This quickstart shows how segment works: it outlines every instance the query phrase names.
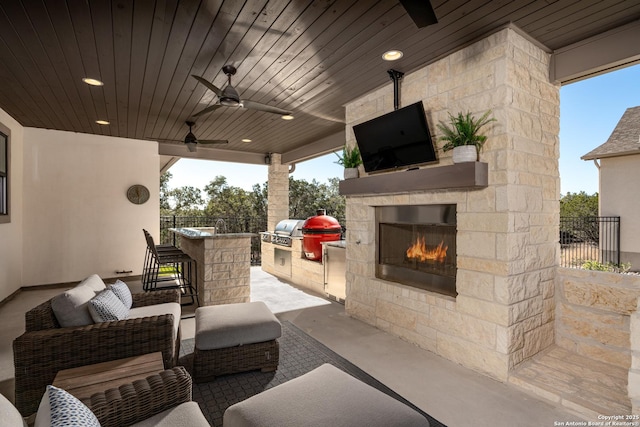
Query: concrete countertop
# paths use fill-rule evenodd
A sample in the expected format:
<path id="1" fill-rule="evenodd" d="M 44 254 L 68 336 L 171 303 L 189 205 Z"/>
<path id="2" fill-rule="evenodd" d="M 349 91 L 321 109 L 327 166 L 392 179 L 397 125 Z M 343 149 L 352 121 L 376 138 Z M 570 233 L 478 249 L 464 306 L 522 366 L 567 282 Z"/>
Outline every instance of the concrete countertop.
<path id="1" fill-rule="evenodd" d="M 215 239 L 233 238 L 250 237 L 258 235 L 254 233 L 217 233 L 215 227 L 193 227 L 191 228 L 169 228 L 169 232 L 170 231 L 182 237 L 193 239 L 198 239 L 217 238 Z"/>
<path id="2" fill-rule="evenodd" d="M 334 247 L 342 248 L 346 249 L 346 240 L 340 240 L 336 241 L 329 241 L 321 242 L 321 244 Z"/>

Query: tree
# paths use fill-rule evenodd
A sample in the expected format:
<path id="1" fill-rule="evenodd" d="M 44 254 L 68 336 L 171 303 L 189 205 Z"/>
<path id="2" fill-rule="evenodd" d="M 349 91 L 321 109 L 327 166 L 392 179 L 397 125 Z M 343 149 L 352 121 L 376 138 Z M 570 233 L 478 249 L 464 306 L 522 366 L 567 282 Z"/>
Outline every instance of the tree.
<path id="1" fill-rule="evenodd" d="M 560 213 L 561 217 L 579 217 L 598 216 L 598 192 L 591 195 L 586 194 L 586 192 L 582 191 L 578 193 L 568 193 L 560 199 Z"/>
<path id="2" fill-rule="evenodd" d="M 329 184 L 321 184 L 314 179 L 310 182 L 303 180 L 295 180 L 292 176 L 289 179 L 289 218 L 305 219 L 316 214 L 318 209 L 325 209 L 328 215 L 335 217 L 339 220 L 343 220 L 345 213 L 345 201 L 344 197 L 339 195 L 338 189 L 339 179 L 335 178 L 329 180 Z"/>
<path id="3" fill-rule="evenodd" d="M 266 227 L 268 182 L 252 186 L 252 191 L 247 191 L 241 188 L 228 185 L 226 177 L 217 175 L 204 189 L 204 198 L 201 190 L 190 185 L 170 190 L 168 184 L 172 176 L 168 171 L 161 176 L 160 185 L 161 215 L 200 216 L 225 219 L 227 230 L 256 232 Z M 289 218 L 305 219 L 316 214 L 318 209 L 325 209 L 327 214 L 333 216 L 343 223 L 345 216 L 345 198 L 339 194 L 339 178 L 331 178 L 328 184 L 321 184 L 314 179 L 310 182 L 289 177 Z"/>
<path id="4" fill-rule="evenodd" d="M 228 218 L 235 217 L 250 217 L 254 215 L 255 210 L 253 204 L 253 200 L 250 193 L 241 188 L 228 185 L 224 176 L 218 176 L 205 187 L 205 191 L 209 197 L 205 210 L 205 216 Z"/>
<path id="5" fill-rule="evenodd" d="M 160 208 L 161 214 L 165 214 L 165 211 L 170 211 L 171 209 L 169 202 L 169 194 L 170 190 L 168 185 L 170 180 L 174 176 L 168 171 L 163 173 L 160 177 L 160 186 L 159 190 L 160 202 Z"/>
<path id="6" fill-rule="evenodd" d="M 598 216 L 598 193 L 589 195 L 582 191 L 579 193 L 568 193 L 560 199 L 560 244 L 570 244 L 578 241 L 599 242 L 599 222 L 593 218 Z"/>
<path id="7" fill-rule="evenodd" d="M 177 215 L 192 216 L 197 216 L 202 214 L 202 211 L 200 207 L 204 202 L 201 194 L 201 190 L 198 188 L 190 186 L 184 186 L 179 188 L 174 189 L 169 191 L 169 197 L 173 203 L 173 214 Z"/>
<path id="8" fill-rule="evenodd" d="M 195 187 L 188 186 L 172 189 L 169 188 L 169 182 L 173 176 L 168 170 L 160 176 L 160 211 L 161 215 L 170 215 L 197 216 L 202 214 L 201 206 L 204 202 L 202 198 L 201 190 Z"/>

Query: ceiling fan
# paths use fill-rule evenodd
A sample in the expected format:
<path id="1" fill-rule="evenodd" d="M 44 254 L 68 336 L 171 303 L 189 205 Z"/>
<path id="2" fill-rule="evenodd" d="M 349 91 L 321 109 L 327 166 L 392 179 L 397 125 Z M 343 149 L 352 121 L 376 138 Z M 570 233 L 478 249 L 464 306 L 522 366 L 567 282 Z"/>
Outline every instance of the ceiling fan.
<path id="1" fill-rule="evenodd" d="M 231 76 L 235 75 L 237 70 L 233 65 L 226 65 L 221 69 L 228 78 L 228 85 L 221 90 L 210 82 L 199 76 L 191 75 L 197 80 L 217 95 L 218 101 L 214 104 L 192 115 L 192 117 L 197 117 L 201 115 L 209 113 L 221 107 L 238 107 L 262 111 L 282 115 L 289 115 L 292 113 L 286 110 L 249 100 L 240 98 L 238 92 L 231 84 Z"/>
<path id="2" fill-rule="evenodd" d="M 189 131 L 185 137 L 184 142 L 190 152 L 197 152 L 197 144 L 228 144 L 228 140 L 200 140 L 192 133 L 192 128 L 196 123 L 192 121 L 185 121 L 186 125 L 189 126 Z"/>
<path id="3" fill-rule="evenodd" d="M 418 0 L 400 0 L 400 2 L 417 27 L 421 28 L 438 23 L 438 20 L 430 1 Z"/>

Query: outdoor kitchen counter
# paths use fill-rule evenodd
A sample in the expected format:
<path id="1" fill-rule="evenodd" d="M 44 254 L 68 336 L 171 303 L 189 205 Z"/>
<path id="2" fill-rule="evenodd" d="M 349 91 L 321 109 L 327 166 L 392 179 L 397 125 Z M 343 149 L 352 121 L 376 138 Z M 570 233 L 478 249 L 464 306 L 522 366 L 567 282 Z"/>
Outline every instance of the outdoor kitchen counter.
<path id="1" fill-rule="evenodd" d="M 168 229 L 179 237 L 179 245 L 181 249 L 196 261 L 197 288 L 201 306 L 245 302 L 249 302 L 250 298 L 251 237 L 257 235 L 253 233 L 217 233 L 215 227 L 175 228 Z"/>

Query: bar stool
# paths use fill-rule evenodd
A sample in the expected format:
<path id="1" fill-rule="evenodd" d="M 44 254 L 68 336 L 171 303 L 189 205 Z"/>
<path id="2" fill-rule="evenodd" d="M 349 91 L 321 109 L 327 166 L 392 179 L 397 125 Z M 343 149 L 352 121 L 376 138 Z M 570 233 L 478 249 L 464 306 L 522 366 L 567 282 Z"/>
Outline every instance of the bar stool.
<path id="1" fill-rule="evenodd" d="M 167 244 L 163 245 L 155 245 L 152 236 L 147 230 L 143 229 L 143 231 L 147 245 L 142 276 L 142 280 L 143 288 L 145 291 L 150 289 L 159 278 L 159 271 L 156 272 L 156 263 L 153 254 L 153 248 L 154 246 L 159 256 L 172 255 L 181 256 L 186 254 L 176 246 Z M 165 274 L 162 281 L 172 280 L 175 278 L 167 278 Z"/>
<path id="2" fill-rule="evenodd" d="M 170 288 L 179 288 L 183 297 L 190 297 L 192 302 L 188 305 L 195 303 L 199 304 L 199 300 L 197 290 L 197 278 L 196 261 L 180 249 L 172 245 L 155 245 L 153 238 L 149 232 L 143 229 L 147 245 L 147 250 L 145 256 L 142 278 L 143 290 L 148 291 Z"/>

